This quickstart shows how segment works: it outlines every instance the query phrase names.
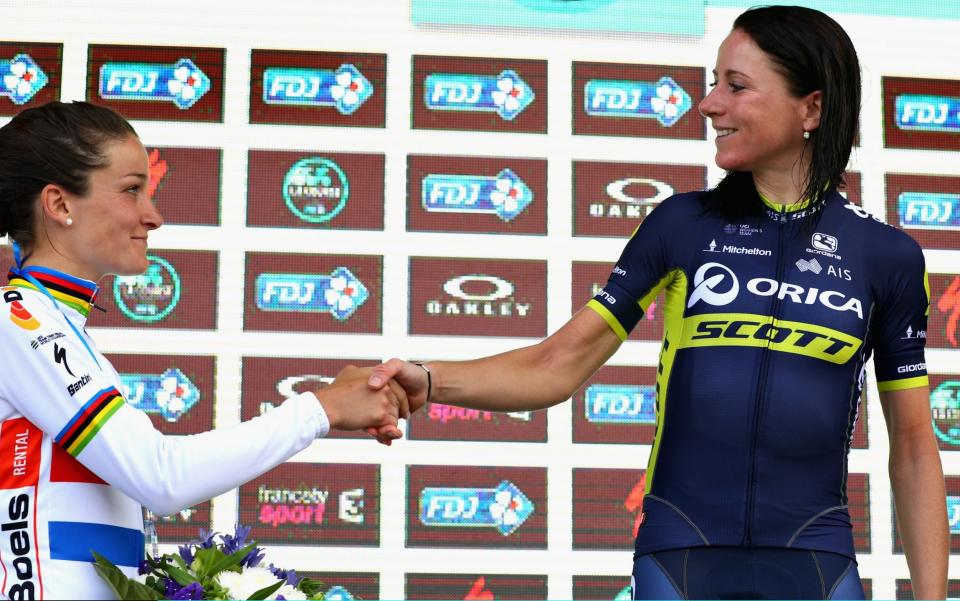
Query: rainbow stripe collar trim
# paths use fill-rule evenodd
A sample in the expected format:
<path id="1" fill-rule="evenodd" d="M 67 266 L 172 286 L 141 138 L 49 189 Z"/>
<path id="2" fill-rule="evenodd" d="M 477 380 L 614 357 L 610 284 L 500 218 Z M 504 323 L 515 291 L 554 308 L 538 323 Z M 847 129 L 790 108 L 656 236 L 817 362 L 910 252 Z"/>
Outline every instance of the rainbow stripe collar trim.
<path id="1" fill-rule="evenodd" d="M 30 266 L 22 268 L 19 273 L 13 270 L 8 275 L 10 286 L 38 290 L 36 286 L 22 275 L 24 273 L 28 274 L 41 283 L 54 299 L 74 309 L 86 318 L 88 316 L 98 289 L 97 285 L 93 282 L 75 277 L 62 272 L 47 268 Z"/>

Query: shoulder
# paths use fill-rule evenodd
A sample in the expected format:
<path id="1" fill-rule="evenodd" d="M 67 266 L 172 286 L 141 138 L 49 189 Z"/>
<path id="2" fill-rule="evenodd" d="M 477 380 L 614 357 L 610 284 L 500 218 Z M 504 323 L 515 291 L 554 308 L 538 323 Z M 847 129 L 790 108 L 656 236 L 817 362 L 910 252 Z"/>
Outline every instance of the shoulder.
<path id="1" fill-rule="evenodd" d="M 841 204 L 837 210 L 846 227 L 858 238 L 857 243 L 862 244 L 878 261 L 897 263 L 922 258 L 922 250 L 919 244 L 908 234 L 895 226 L 891 225 L 857 205 L 838 196 L 837 202 Z"/>
<path id="2" fill-rule="evenodd" d="M 655 207 L 647 218 L 673 223 L 702 217 L 707 209 L 704 200 L 707 192 L 699 191 L 671 195 Z"/>
<path id="3" fill-rule="evenodd" d="M 7 286 L 0 289 L 0 336 L 21 338 L 25 336 L 32 338 L 39 335 L 62 330 L 66 325 L 64 316 L 50 306 L 50 301 L 34 290 Z"/>

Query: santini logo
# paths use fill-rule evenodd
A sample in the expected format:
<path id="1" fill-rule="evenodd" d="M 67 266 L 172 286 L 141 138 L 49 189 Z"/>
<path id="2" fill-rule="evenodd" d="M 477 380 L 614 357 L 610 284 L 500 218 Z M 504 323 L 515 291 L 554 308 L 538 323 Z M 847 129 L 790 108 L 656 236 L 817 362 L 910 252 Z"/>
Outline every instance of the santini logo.
<path id="1" fill-rule="evenodd" d="M 775 296 L 781 300 L 787 300 L 799 304 L 811 305 L 817 302 L 835 311 L 853 311 L 862 321 L 863 317 L 862 306 L 857 298 L 847 298 L 843 293 L 815 288 L 805 288 L 801 286 L 768 278 L 753 278 L 747 284 L 746 289 L 756 296 Z M 696 272 L 694 278 L 694 289 L 688 301 L 688 308 L 701 301 L 714 306 L 728 305 L 736 299 L 740 288 L 738 280 L 732 270 L 721 264 L 712 262 L 703 264 Z M 728 275 L 730 279 L 730 285 L 723 284 Z"/>

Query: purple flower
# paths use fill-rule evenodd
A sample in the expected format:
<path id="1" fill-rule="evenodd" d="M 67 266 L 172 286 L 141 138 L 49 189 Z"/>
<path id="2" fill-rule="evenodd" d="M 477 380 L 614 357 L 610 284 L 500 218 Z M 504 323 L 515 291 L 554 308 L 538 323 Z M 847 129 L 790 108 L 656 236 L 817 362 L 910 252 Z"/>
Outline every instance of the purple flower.
<path id="1" fill-rule="evenodd" d="M 198 600 L 202 599 L 204 590 L 202 586 L 199 582 L 194 582 L 182 588 L 170 598 L 174 600 Z"/>
<path id="2" fill-rule="evenodd" d="M 177 593 L 179 592 L 182 587 L 174 580 L 170 578 L 163 578 L 164 588 L 164 594 L 165 598 L 170 599 Z"/>
<path id="3" fill-rule="evenodd" d="M 194 557 L 191 546 L 188 544 L 178 546 L 178 552 L 180 556 L 183 560 L 188 567 L 193 563 Z"/>
<path id="4" fill-rule="evenodd" d="M 193 540 L 188 544 L 199 546 L 200 548 L 207 549 L 213 547 L 214 543 L 213 539 L 218 533 L 214 531 L 208 531 L 202 528 L 199 530 L 200 540 Z"/>
<path id="5" fill-rule="evenodd" d="M 152 566 L 150 560 L 145 559 L 138 562 L 138 575 L 143 575 L 151 573 Z"/>
<path id="6" fill-rule="evenodd" d="M 275 566 L 271 563 L 268 568 L 278 579 L 285 580 L 287 584 L 295 588 L 298 587 L 303 578 L 297 576 L 295 570 L 284 570 Z"/>
<path id="7" fill-rule="evenodd" d="M 257 567 L 265 555 L 264 549 L 256 547 L 251 550 L 241 562 L 240 565 L 243 567 Z"/>
<path id="8" fill-rule="evenodd" d="M 219 537 L 223 543 L 223 552 L 228 555 L 232 554 L 241 548 L 246 544 L 246 540 L 252 527 L 245 527 L 239 524 L 235 524 L 235 535 L 226 534 Z"/>

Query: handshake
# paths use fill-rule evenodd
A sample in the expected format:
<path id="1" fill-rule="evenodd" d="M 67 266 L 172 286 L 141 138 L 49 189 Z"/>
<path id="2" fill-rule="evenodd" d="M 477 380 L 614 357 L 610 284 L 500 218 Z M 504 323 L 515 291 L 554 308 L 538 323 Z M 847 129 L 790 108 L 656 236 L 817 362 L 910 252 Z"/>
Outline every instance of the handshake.
<path id="1" fill-rule="evenodd" d="M 331 429 L 348 430 L 364 430 L 383 444 L 390 445 L 393 440 L 401 438 L 402 434 L 398 427 L 399 419 L 407 417 L 427 402 L 430 391 L 430 379 L 428 370 L 420 365 L 396 359 L 392 359 L 386 363 L 372 368 L 345 367 L 332 383 L 314 391 L 328 418 Z"/>

